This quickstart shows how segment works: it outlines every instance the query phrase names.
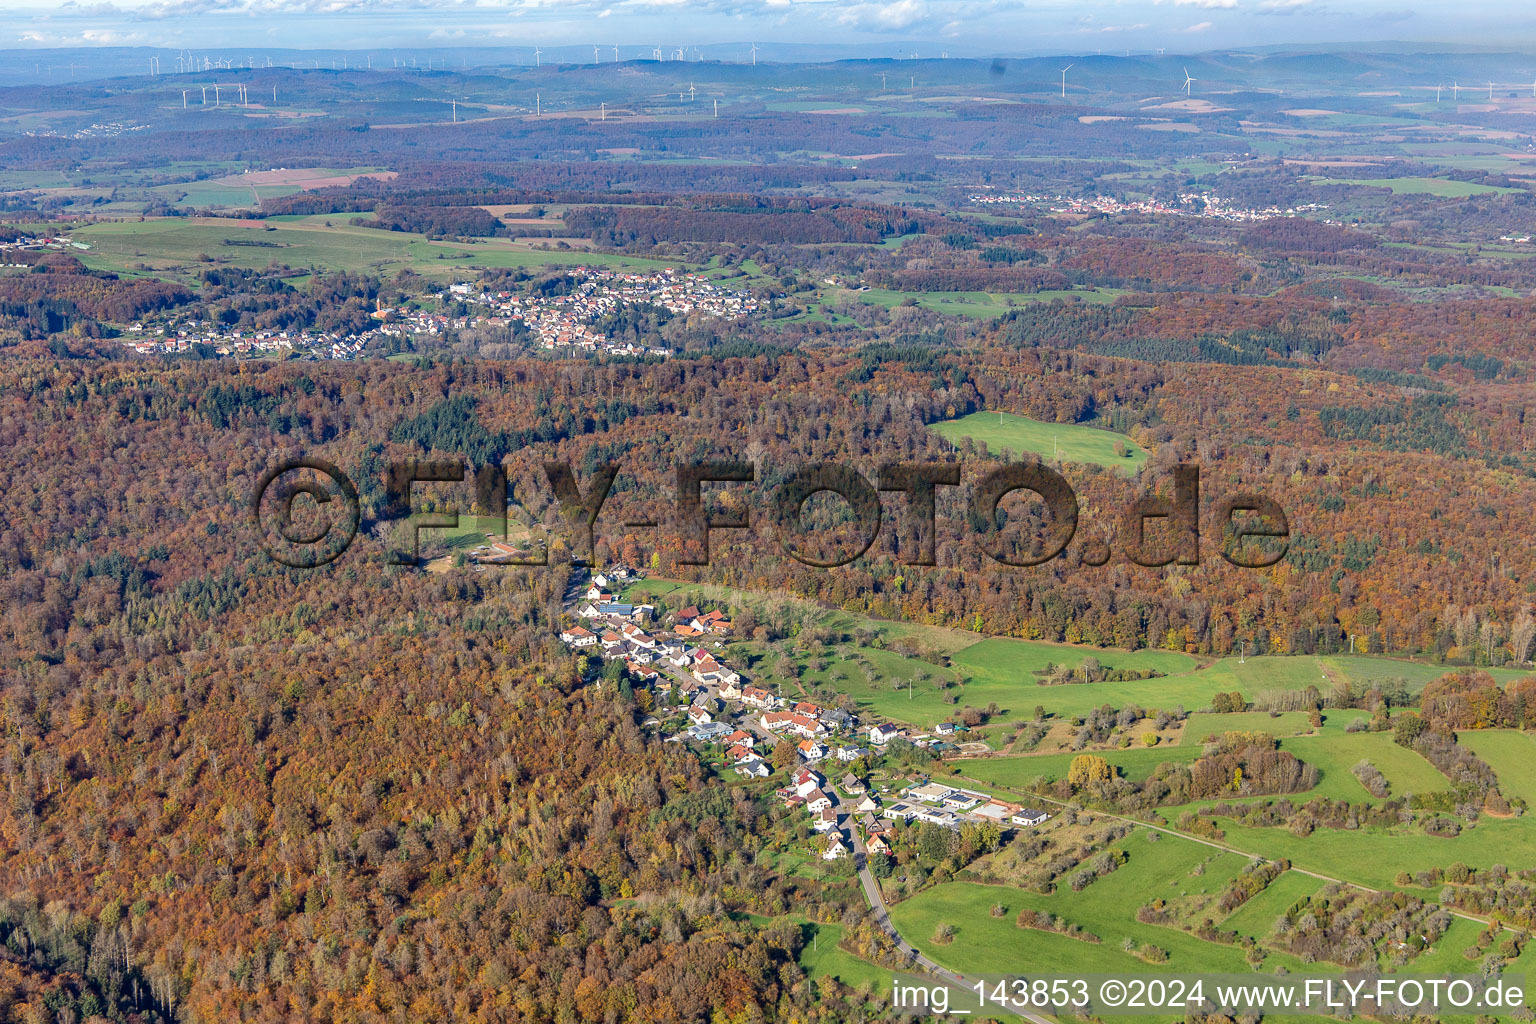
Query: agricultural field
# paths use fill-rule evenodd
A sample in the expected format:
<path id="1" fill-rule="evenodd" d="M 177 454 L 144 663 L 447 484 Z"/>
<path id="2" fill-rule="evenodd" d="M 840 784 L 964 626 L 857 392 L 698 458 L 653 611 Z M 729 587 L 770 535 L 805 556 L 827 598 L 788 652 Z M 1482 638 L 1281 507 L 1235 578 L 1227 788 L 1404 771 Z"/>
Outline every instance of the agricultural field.
<path id="1" fill-rule="evenodd" d="M 1177 928 L 1143 924 L 1135 919 L 1137 909 L 1155 897 L 1174 900 L 1216 896 L 1247 863 L 1247 858 L 1167 836 L 1153 843 L 1147 830 L 1138 829 L 1112 846 L 1129 854 L 1127 863 L 1077 893 L 1063 886 L 1048 896 L 1005 885 L 950 882 L 923 891 L 890 909 L 893 922 L 915 947 L 941 964 L 972 972 L 1015 974 L 1025 968 L 1041 974 L 1138 973 L 1148 971 L 1147 963 L 1122 947 L 1125 939 L 1160 947 L 1170 954 L 1162 968 L 1174 972 L 1247 972 L 1241 949 L 1207 942 Z M 1102 939 L 1096 944 L 1016 925 L 1016 915 L 1024 908 L 1053 913 Z M 934 935 L 943 924 L 956 930 L 951 943 L 935 943 Z M 991 908 L 999 903 L 1006 909 L 1002 917 L 992 917 Z M 1295 962 L 1278 955 L 1265 966 Z"/>
<path id="2" fill-rule="evenodd" d="M 1451 179 L 1420 177 L 1405 177 L 1401 178 L 1359 178 L 1341 179 L 1337 178 L 1315 179 L 1313 185 L 1350 185 L 1389 189 L 1395 194 L 1422 194 L 1445 198 L 1463 198 L 1476 195 L 1494 193 L 1514 193 L 1522 190 L 1497 186 L 1469 183 Z"/>
<path id="3" fill-rule="evenodd" d="M 962 760 L 954 762 L 963 775 L 979 782 L 1008 788 L 1022 794 L 1038 779 L 1061 779 L 1066 777 L 1070 763 L 1076 755 L 1073 751 L 1049 754 L 1004 756 Z M 1145 780 L 1162 764 L 1192 762 L 1201 755 L 1200 747 L 1174 746 L 1148 748 L 1134 747 L 1092 751 L 1094 755 L 1104 758 L 1125 777 L 1133 781 Z"/>
<path id="4" fill-rule="evenodd" d="M 1275 715 L 1265 712 L 1239 712 L 1235 713 L 1195 713 L 1190 715 L 1182 731 L 1180 743 L 1187 746 L 1197 746 L 1203 744 L 1208 736 L 1219 735 L 1228 732 L 1265 732 L 1278 738 L 1303 735 L 1313 731 L 1306 712 L 1286 712 Z"/>
<path id="5" fill-rule="evenodd" d="M 1032 453 L 1046 458 L 1110 468 L 1129 476 L 1134 474 L 1146 462 L 1147 452 L 1127 436 L 1110 431 L 1076 424 L 1045 423 L 1021 416 L 999 412 L 977 412 L 956 420 L 933 424 L 932 430 L 956 445 L 963 439 L 986 444 L 990 452 L 998 456 Z"/>
<path id="6" fill-rule="evenodd" d="M 1035 292 L 998 292 L 964 291 L 960 292 L 910 291 L 867 288 L 857 291 L 836 289 L 829 291 L 829 298 L 838 301 L 856 301 L 891 308 L 910 300 L 923 308 L 946 314 L 982 319 L 994 319 L 1019 306 L 1057 300 L 1102 304 L 1112 303 L 1123 293 L 1121 289 L 1106 288 L 1100 289 L 1045 290 Z"/>
<path id="7" fill-rule="evenodd" d="M 240 221 L 217 218 L 174 218 L 105 222 L 77 228 L 72 237 L 92 247 L 79 256 L 88 267 L 128 274 L 188 278 L 209 267 L 226 266 L 257 270 L 275 263 L 300 268 L 392 274 L 404 269 L 439 278 L 472 276 L 481 269 L 581 265 L 654 270 L 679 263 L 574 250 L 534 249 L 536 243 L 502 239 L 473 243 L 431 242 L 421 235 L 350 224 L 351 215 L 340 214 L 326 217 Z"/>

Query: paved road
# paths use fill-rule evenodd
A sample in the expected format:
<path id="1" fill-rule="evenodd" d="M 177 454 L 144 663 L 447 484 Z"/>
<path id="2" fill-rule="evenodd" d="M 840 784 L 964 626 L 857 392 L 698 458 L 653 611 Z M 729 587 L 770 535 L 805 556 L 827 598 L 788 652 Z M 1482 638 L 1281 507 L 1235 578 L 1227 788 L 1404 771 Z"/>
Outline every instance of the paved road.
<path id="1" fill-rule="evenodd" d="M 854 849 L 853 855 L 863 893 L 871 909 L 871 916 L 878 927 L 888 934 L 898 948 L 916 964 L 941 979 L 962 998 L 975 996 L 975 982 L 930 960 L 904 939 L 891 920 L 883 895 L 868 863 L 868 857 L 864 842 L 852 820 L 852 808 L 844 803 L 834 787 L 828 786 L 828 795 L 832 799 L 834 810 L 840 815 L 847 814 L 847 823 Z M 1033 1013 L 1014 1011 L 1013 1015 L 1037 1024 L 1054 1024 L 1050 1019 Z"/>

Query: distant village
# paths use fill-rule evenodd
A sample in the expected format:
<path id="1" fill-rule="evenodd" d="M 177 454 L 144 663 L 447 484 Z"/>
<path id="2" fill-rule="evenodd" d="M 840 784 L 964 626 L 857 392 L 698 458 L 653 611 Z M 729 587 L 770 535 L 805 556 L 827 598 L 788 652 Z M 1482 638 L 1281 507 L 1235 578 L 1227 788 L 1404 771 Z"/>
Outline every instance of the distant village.
<path id="1" fill-rule="evenodd" d="M 775 792 L 778 801 L 810 814 L 822 859 L 837 860 L 857 851 L 889 855 L 896 827 L 925 822 L 957 830 L 966 822 L 994 824 L 1002 828 L 1035 827 L 1049 818 L 1045 812 L 975 791 L 920 778 L 884 798 L 855 769 L 866 771 L 894 741 L 904 740 L 942 756 L 961 752 L 955 741 L 966 726 L 943 721 L 927 732 L 888 722 L 867 722 L 846 710 L 788 698 L 752 683 L 727 663 L 723 650 L 734 629 L 732 621 L 722 610 L 689 605 L 658 621 L 656 606 L 621 601 L 619 591 L 643 575 L 627 566 L 611 566 L 593 575 L 571 606 L 573 621 L 558 636 L 568 648 L 622 663 L 628 679 L 652 692 L 650 726 L 681 711 L 689 724 L 666 740 L 719 748 L 732 771 L 746 779 L 768 779 L 773 773 L 773 749 L 781 743 L 794 744 L 794 764 L 788 784 Z"/>
<path id="2" fill-rule="evenodd" d="M 572 293 L 560 295 L 517 295 L 505 290 L 488 291 L 469 283 L 454 283 L 434 297 L 441 301 L 456 301 L 485 310 L 458 317 L 411 307 L 378 307 L 371 316 L 378 325 L 359 333 L 226 327 L 209 320 L 175 321 L 162 325 L 135 323 L 129 327 L 123 343 L 139 353 L 184 353 L 201 344 L 222 356 L 285 355 L 292 351 L 323 359 L 355 359 L 374 341 L 388 337 L 438 337 L 450 331 L 507 327 L 519 322 L 527 327 L 540 350 L 624 356 L 670 356 L 665 347 L 608 339 L 591 324 L 624 306 L 656 306 L 676 315 L 697 315 L 734 319 L 756 312 L 758 304 L 745 292 L 725 290 L 702 276 L 665 270 L 642 274 L 577 267 L 567 273 L 578 282 Z"/>
<path id="3" fill-rule="evenodd" d="M 538 346 L 547 350 L 574 350 L 628 355 L 671 355 L 666 348 L 612 340 L 591 327 L 596 321 L 626 305 L 659 307 L 674 315 L 701 315 L 732 320 L 757 312 L 757 303 L 747 292 L 724 289 L 702 275 L 682 273 L 669 269 L 647 273 L 628 272 L 578 267 L 568 273 L 578 283 L 569 294 L 546 296 L 519 296 L 507 291 L 477 291 L 470 285 L 454 284 L 449 292 L 464 301 L 488 307 L 495 312 L 481 320 L 487 327 L 521 321 L 532 333 Z"/>
<path id="4" fill-rule="evenodd" d="M 1094 214 L 1114 214 L 1130 212 L 1194 216 L 1241 222 L 1293 216 L 1327 209 L 1327 205 L 1311 203 L 1285 208 L 1275 206 L 1259 209 L 1234 207 L 1220 196 L 1208 193 L 1190 192 L 1179 194 L 1177 203 L 1169 203 L 1158 200 L 1121 201 L 1107 196 L 1074 197 L 1041 193 L 981 193 L 968 196 L 968 202 L 981 205 L 1022 205 L 1045 206 L 1055 213 Z"/>

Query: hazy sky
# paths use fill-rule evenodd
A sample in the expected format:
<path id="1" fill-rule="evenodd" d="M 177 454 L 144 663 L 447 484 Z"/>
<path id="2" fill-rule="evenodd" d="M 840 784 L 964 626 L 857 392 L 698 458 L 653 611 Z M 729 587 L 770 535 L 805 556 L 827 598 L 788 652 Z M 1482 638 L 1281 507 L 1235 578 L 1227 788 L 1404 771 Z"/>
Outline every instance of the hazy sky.
<path id="1" fill-rule="evenodd" d="M 178 47 L 380 47 L 621 43 L 632 57 L 652 47 L 702 46 L 706 56 L 728 57 L 707 44 L 740 41 L 877 43 L 904 40 L 962 53 L 1092 52 L 1163 47 L 1173 52 L 1290 42 L 1401 40 L 1528 47 L 1536 43 L 1536 4 L 1485 0 L 1405 4 L 1388 0 L 943 0 L 125 0 L 40 3 L 35 0 L 0 0 L 0 47 L 139 45 Z"/>

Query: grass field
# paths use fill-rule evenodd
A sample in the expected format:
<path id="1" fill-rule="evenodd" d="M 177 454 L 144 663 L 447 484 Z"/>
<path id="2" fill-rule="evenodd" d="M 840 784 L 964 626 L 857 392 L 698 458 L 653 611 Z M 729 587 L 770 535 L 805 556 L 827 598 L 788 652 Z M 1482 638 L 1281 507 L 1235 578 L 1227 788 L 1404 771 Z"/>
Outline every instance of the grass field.
<path id="1" fill-rule="evenodd" d="M 1074 424 L 1051 424 L 1012 414 L 996 412 L 977 412 L 956 420 L 933 424 L 932 430 L 956 445 L 965 437 L 986 444 L 990 452 L 999 455 L 1033 453 L 1048 459 L 1058 457 L 1063 461 L 1099 465 L 1131 476 L 1146 462 L 1147 452 L 1127 436 L 1106 430 Z M 1116 454 L 1116 444 L 1123 446 L 1124 455 Z"/>
<path id="2" fill-rule="evenodd" d="M 1531 734 L 1505 730 L 1466 730 L 1458 733 L 1458 742 L 1470 749 L 1493 768 L 1499 780 L 1501 792 L 1507 797 L 1520 797 L 1536 805 L 1536 739 Z"/>
<path id="3" fill-rule="evenodd" d="M 954 762 L 964 775 L 982 782 L 1006 787 L 1022 793 L 1038 778 L 1060 779 L 1065 777 L 1075 752 L 966 759 Z M 1201 749 L 1196 746 L 1160 746 L 1156 748 L 1132 748 L 1092 751 L 1094 755 L 1102 757 L 1118 769 L 1123 776 L 1134 781 L 1144 780 L 1161 764 L 1193 761 L 1201 755 Z"/>
<path id="4" fill-rule="evenodd" d="M 837 924 L 807 923 L 802 928 L 805 944 L 799 956 L 799 963 L 811 977 L 830 976 L 855 989 L 866 986 L 870 992 L 883 995 L 889 991 L 891 971 L 853 955 L 837 947 L 843 935 L 843 927 Z"/>
<path id="5" fill-rule="evenodd" d="M 1018 306 L 1051 301 L 1058 299 L 1099 304 L 1113 303 L 1124 291 L 1120 289 L 1072 290 L 1050 290 L 1028 293 L 902 291 L 869 288 L 859 291 L 831 290 L 828 298 L 840 301 L 855 301 L 891 308 L 909 300 L 926 309 L 945 314 L 987 319 L 999 317 Z"/>
<path id="6" fill-rule="evenodd" d="M 1223 928 L 1256 938 L 1262 939 L 1270 933 L 1275 920 L 1297 901 L 1316 892 L 1325 884 L 1316 878 L 1293 871 L 1287 871 L 1274 881 L 1260 893 L 1234 911 L 1220 923 Z"/>
<path id="7" fill-rule="evenodd" d="M 1315 179 L 1313 185 L 1356 185 L 1390 189 L 1395 194 L 1424 194 L 1447 198 L 1463 198 L 1474 195 L 1496 193 L 1514 193 L 1522 190 L 1511 188 L 1476 184 L 1449 179 L 1421 177 L 1394 178 Z"/>
<path id="8" fill-rule="evenodd" d="M 1143 924 L 1134 918 L 1138 908 L 1155 897 L 1172 898 L 1217 894 L 1245 865 L 1248 859 L 1170 837 L 1149 843 L 1146 830 L 1137 830 L 1114 846 L 1130 853 L 1125 865 L 1076 894 L 1063 887 L 1049 897 L 1013 887 L 952 882 L 924 891 L 891 909 L 892 920 L 911 944 L 941 964 L 972 972 L 1016 974 L 1024 970 L 1041 974 L 1248 972 L 1241 949 L 1207 942 L 1176 928 Z M 1088 943 L 1051 933 L 1020 928 L 1014 922 L 1019 909 L 1028 908 L 1053 913 L 1101 937 L 1102 943 Z M 1161 947 L 1171 954 L 1166 963 L 1152 967 L 1121 947 L 1125 938 Z M 954 941 L 941 945 L 931 941 L 941 923 L 955 928 Z M 1007 910 L 1001 918 L 991 917 L 990 908 L 1000 902 Z"/>
<path id="9" fill-rule="evenodd" d="M 80 257 L 90 268 L 182 278 L 213 265 L 257 269 L 276 263 L 290 266 L 391 274 L 406 268 L 437 277 L 473 275 L 478 269 L 578 265 L 655 269 L 681 264 L 576 250 L 538 250 L 531 243 L 492 238 L 478 244 L 431 242 L 420 235 L 349 224 L 352 215 L 338 215 L 260 222 L 199 218 L 173 218 L 99 223 L 79 228 L 73 236 L 93 247 Z"/>
<path id="10" fill-rule="evenodd" d="M 1265 732 L 1278 738 L 1305 734 L 1312 730 L 1307 712 L 1285 712 L 1274 718 L 1268 712 L 1242 712 L 1225 714 L 1197 713 L 1191 715 L 1185 725 L 1180 742 L 1186 746 L 1199 746 L 1210 736 L 1232 731 Z"/>

